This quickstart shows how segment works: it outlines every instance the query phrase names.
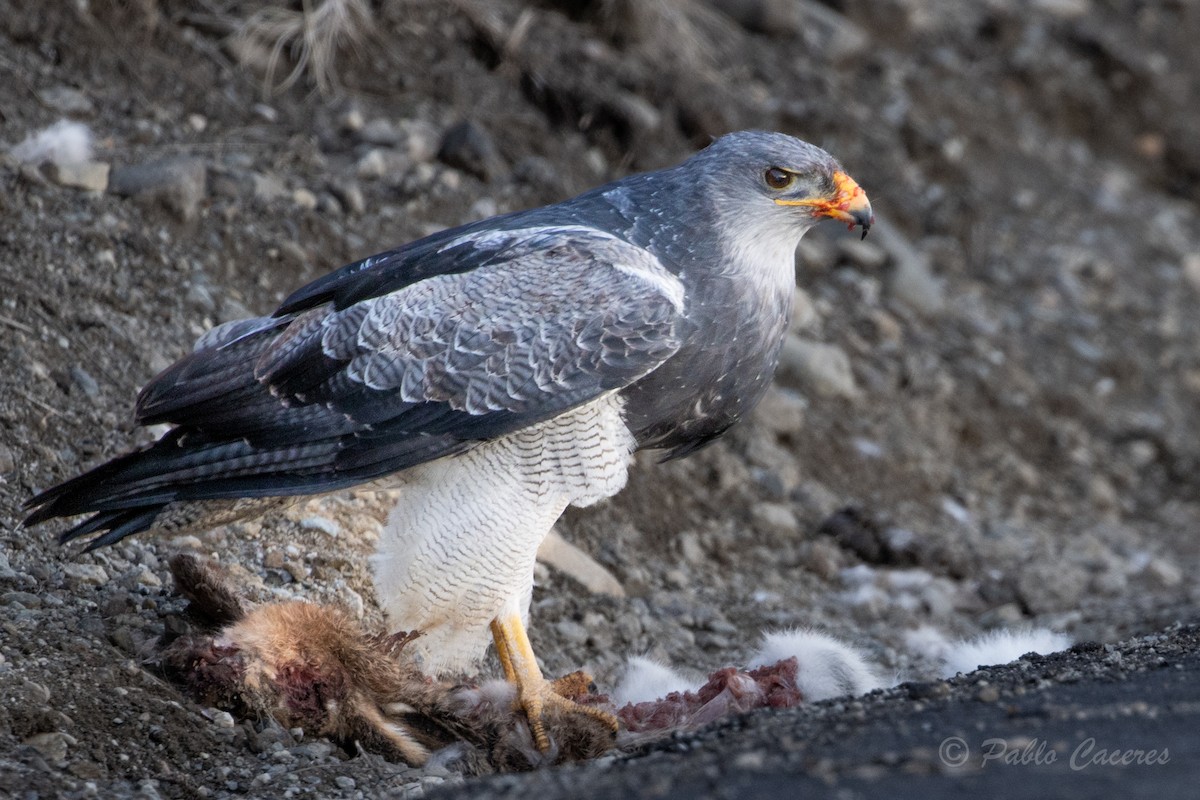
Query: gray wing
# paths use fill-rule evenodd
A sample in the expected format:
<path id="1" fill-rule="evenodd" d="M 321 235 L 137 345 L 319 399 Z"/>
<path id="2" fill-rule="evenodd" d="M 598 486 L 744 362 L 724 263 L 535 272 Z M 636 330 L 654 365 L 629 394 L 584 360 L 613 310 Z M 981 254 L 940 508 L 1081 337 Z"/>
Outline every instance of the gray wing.
<path id="1" fill-rule="evenodd" d="M 481 267 L 430 277 L 339 309 L 328 303 L 287 318 L 231 323 L 226 331 L 209 334 L 204 346 L 148 386 L 138 403 L 142 422 L 170 422 L 224 442 L 237 437 L 260 449 L 307 442 L 333 446 L 324 480 L 345 484 L 376 477 L 530 425 L 636 381 L 675 353 L 680 344 L 684 295 L 682 285 L 652 254 L 604 232 L 570 226 L 466 234 L 443 245 L 461 262 L 464 245 L 479 251 Z"/>
<path id="2" fill-rule="evenodd" d="M 93 548 L 152 527 L 164 508 L 181 501 L 308 494 L 348 487 L 453 453 L 557 415 L 605 393 L 621 389 L 656 369 L 678 350 L 685 327 L 683 286 L 653 255 L 601 231 L 582 227 L 540 227 L 503 231 L 474 230 L 414 249 L 420 256 L 419 270 L 404 267 L 407 250 L 392 251 L 375 275 L 366 261 L 333 282 L 333 289 L 302 290 L 293 298 L 330 294 L 330 298 L 271 317 L 231 322 L 202 336 L 193 352 L 152 381 L 138 398 L 138 419 L 145 424 L 171 422 L 175 427 L 154 444 L 101 465 L 30 500 L 27 523 L 91 512 L 92 516 L 62 534 L 63 541 L 94 533 Z M 368 285 L 369 295 L 344 303 L 338 281 Z"/>

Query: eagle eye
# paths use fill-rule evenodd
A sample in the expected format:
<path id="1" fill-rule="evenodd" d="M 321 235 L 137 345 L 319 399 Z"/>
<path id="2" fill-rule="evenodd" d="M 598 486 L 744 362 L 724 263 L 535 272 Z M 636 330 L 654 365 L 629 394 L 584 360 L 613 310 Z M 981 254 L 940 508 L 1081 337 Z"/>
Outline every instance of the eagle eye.
<path id="1" fill-rule="evenodd" d="M 792 173 L 779 167 L 771 167 L 766 170 L 763 177 L 765 182 L 771 189 L 778 190 L 782 190 L 791 186 L 795 182 L 796 176 Z"/>

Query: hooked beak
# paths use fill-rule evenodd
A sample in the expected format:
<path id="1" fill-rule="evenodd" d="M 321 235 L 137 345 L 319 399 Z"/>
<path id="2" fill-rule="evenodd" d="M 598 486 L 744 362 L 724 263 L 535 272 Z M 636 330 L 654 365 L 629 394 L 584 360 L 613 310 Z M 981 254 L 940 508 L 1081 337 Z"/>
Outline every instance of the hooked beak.
<path id="1" fill-rule="evenodd" d="M 775 199 L 776 204 L 783 205 L 812 207 L 812 216 L 830 218 L 848 223 L 849 230 L 853 230 L 857 224 L 862 227 L 862 238 L 865 238 L 874 220 L 870 204 L 863 189 L 845 173 L 839 170 L 833 174 L 835 189 L 833 196 L 827 199 L 803 199 L 795 200 L 780 198 Z"/>

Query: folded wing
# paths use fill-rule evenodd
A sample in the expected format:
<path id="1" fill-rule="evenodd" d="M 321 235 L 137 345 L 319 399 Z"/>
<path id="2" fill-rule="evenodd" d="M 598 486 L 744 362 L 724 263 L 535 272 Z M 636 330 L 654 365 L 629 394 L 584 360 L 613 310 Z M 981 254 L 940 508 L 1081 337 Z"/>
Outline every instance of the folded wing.
<path id="1" fill-rule="evenodd" d="M 93 511 L 126 522 L 136 514 L 138 530 L 153 526 L 153 511 L 175 501 L 317 493 L 369 481 L 534 424 L 638 380 L 672 356 L 681 344 L 683 286 L 648 252 L 601 231 L 568 226 L 470 232 L 421 251 L 423 278 L 392 279 L 400 286 L 391 292 L 370 275 L 371 265 L 356 270 L 354 281 L 373 285 L 368 297 L 339 307 L 336 297 L 302 290 L 284 305 L 282 316 L 233 322 L 207 333 L 193 352 L 148 384 L 138 399 L 137 414 L 142 424 L 169 423 L 177 427 L 152 446 L 115 460 L 32 499 L 30 522 Z M 112 526 L 93 517 L 74 530 L 89 533 Z M 394 256 L 375 267 L 400 276 Z M 437 253 L 446 253 L 448 272 L 437 273 Z"/>

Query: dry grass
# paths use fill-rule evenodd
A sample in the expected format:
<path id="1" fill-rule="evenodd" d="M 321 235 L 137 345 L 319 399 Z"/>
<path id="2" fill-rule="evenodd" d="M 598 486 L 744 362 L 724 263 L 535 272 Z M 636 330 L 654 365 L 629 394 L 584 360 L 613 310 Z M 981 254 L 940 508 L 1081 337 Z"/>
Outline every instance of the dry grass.
<path id="1" fill-rule="evenodd" d="M 358 46 L 365 38 L 373 22 L 370 8 L 365 0 L 303 0 L 300 9 L 278 6 L 269 6 L 258 10 L 236 26 L 229 39 L 230 48 L 243 66 L 260 66 L 264 72 L 264 86 L 268 93 L 286 91 L 307 74 L 321 93 L 332 93 L 338 86 L 336 63 L 339 54 L 343 49 Z M 293 66 L 283 80 L 275 81 L 285 57 Z"/>

